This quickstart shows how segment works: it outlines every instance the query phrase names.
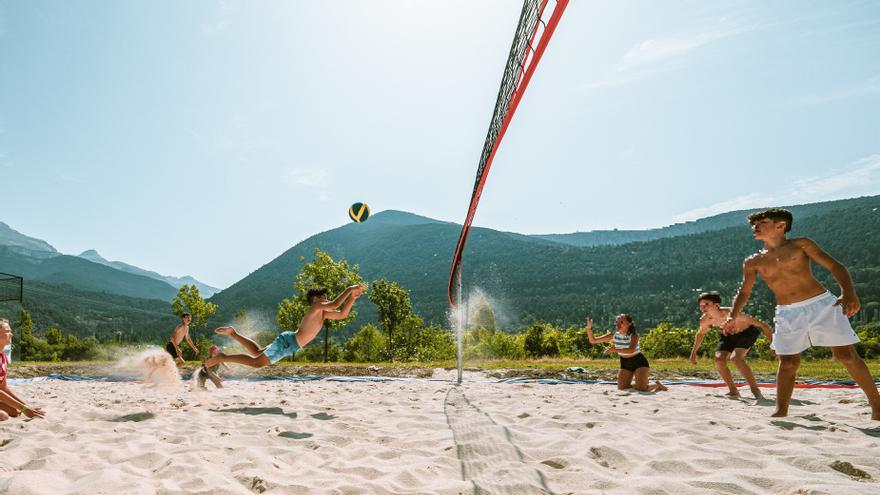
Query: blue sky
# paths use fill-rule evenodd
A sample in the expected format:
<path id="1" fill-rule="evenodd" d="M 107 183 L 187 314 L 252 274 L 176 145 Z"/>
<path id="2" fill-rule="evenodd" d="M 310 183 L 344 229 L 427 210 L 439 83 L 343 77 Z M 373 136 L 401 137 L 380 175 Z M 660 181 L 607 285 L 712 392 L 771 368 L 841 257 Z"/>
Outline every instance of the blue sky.
<path id="1" fill-rule="evenodd" d="M 105 256 L 171 275 L 190 274 L 209 284 L 225 288 L 306 237 L 345 224 L 348 204 L 363 200 L 375 211 L 398 209 L 459 223 L 464 219 L 477 164 L 521 4 L 517 1 L 265 1 L 257 2 L 99 1 L 0 1 L 0 220 L 71 255 L 93 247 Z M 733 209 L 808 202 L 880 193 L 880 8 L 877 1 L 671 2 L 575 0 L 570 4 L 497 155 L 474 224 L 501 230 L 538 233 L 657 227 Z"/>

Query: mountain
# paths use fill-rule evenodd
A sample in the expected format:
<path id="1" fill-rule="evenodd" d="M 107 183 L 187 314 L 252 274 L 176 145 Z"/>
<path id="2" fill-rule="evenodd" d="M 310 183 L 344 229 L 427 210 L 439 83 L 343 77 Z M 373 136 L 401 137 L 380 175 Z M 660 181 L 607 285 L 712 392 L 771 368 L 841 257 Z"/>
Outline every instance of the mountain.
<path id="1" fill-rule="evenodd" d="M 46 242 L 39 239 L 33 238 L 20 233 L 1 221 L 0 224 L 0 246 L 9 246 L 15 248 L 15 251 L 21 254 L 42 258 L 49 257 L 59 254 L 55 248 Z"/>
<path id="2" fill-rule="evenodd" d="M 674 224 L 666 227 L 643 230 L 602 230 L 564 234 L 541 234 L 532 236 L 541 239 L 578 246 L 616 245 L 694 234 L 743 225 L 749 213 L 766 208 L 757 208 L 750 210 L 741 210 L 724 213 L 692 221 Z M 858 198 L 788 206 L 783 207 L 791 211 L 797 221 L 845 207 L 873 204 L 875 197 Z"/>
<path id="3" fill-rule="evenodd" d="M 720 290 L 728 304 L 740 281 L 742 260 L 760 248 L 744 219 L 744 212 L 733 212 L 700 224 L 715 230 L 611 246 L 577 246 L 535 237 L 478 228 L 472 230 L 464 258 L 463 275 L 466 291 L 478 287 L 492 300 L 499 324 L 514 329 L 534 321 L 547 321 L 561 325 L 578 324 L 588 311 L 600 322 L 609 322 L 615 313 L 630 312 L 644 328 L 663 321 L 692 326 L 698 318 L 694 298 L 700 290 Z M 220 307 L 216 322 L 226 322 L 239 308 L 262 316 L 265 321 L 273 322 L 279 300 L 291 296 L 296 274 L 317 248 L 359 265 L 363 279 L 370 281 L 383 277 L 396 281 L 410 291 L 414 310 L 429 322 L 447 324 L 446 286 L 452 253 L 461 227 L 400 212 L 379 212 L 363 224 L 350 224 L 310 237 L 212 298 Z M 804 216 L 795 218 L 793 236 L 810 236 L 851 269 L 865 309 L 860 317 L 880 320 L 880 250 L 875 248 L 880 237 L 880 196 L 796 207 Z M 774 302 L 765 284 L 758 283 L 748 310 L 766 319 L 772 318 Z M 375 318 L 375 310 L 370 303 L 357 303 L 358 318 L 351 328 Z M 834 291 L 837 285 L 825 270 L 815 270 L 821 281 Z M 728 217 L 737 219 L 737 226 L 725 227 Z"/>
<path id="4" fill-rule="evenodd" d="M 139 298 L 170 301 L 178 291 L 166 282 L 156 280 L 145 276 L 128 273 L 78 257 L 59 254 L 50 258 L 40 259 L 24 255 L 7 246 L 0 246 L 0 271 L 24 277 L 26 283 L 33 280 L 55 284 L 62 284 L 86 291 L 115 294 Z"/>
<path id="5" fill-rule="evenodd" d="M 178 290 L 184 284 L 194 285 L 198 288 L 202 297 L 208 298 L 220 290 L 203 283 L 190 276 L 179 277 L 169 276 L 165 276 L 153 271 L 149 271 L 120 261 L 110 261 L 101 256 L 97 251 L 92 249 L 85 251 L 78 256 L 84 259 L 120 270 L 128 273 L 145 276 L 157 280 L 165 282 Z"/>
<path id="6" fill-rule="evenodd" d="M 536 237 L 474 227 L 464 258 L 463 277 L 466 295 L 480 291 L 490 300 L 500 327 L 513 332 L 534 321 L 545 321 L 564 327 L 581 323 L 588 312 L 600 328 L 609 328 L 615 313 L 630 312 L 641 330 L 663 321 L 693 328 L 699 316 L 694 299 L 700 291 L 714 289 L 729 303 L 740 281 L 742 260 L 759 248 L 741 214 L 734 212 L 738 225 L 724 228 L 724 215 L 714 217 L 714 230 L 619 245 L 577 246 Z M 374 214 L 367 222 L 324 231 L 301 242 L 210 299 L 221 307 L 209 325 L 231 322 L 236 311 L 243 309 L 266 330 L 273 330 L 278 302 L 291 295 L 295 276 L 317 247 L 360 267 L 361 276 L 369 282 L 385 276 L 409 290 L 415 312 L 431 323 L 447 325 L 446 287 L 452 253 L 459 234 L 459 225 L 398 211 L 387 211 Z M 17 253 L 21 246 L 0 246 L 0 270 L 25 276 L 25 307 L 31 312 L 38 332 L 52 324 L 81 336 L 94 335 L 102 339 L 121 331 L 125 340 L 161 342 L 175 322 L 168 302 L 177 290 L 166 283 L 76 257 L 60 255 L 40 260 Z M 850 269 L 863 305 L 855 323 L 880 320 L 880 196 L 797 207 L 802 216 L 796 216 L 792 236 L 809 236 Z M 759 281 L 747 311 L 766 320 L 772 319 L 774 302 L 766 286 Z M 358 319 L 337 333 L 344 338 L 377 319 L 374 305 L 364 298 L 357 303 Z M 838 289 L 830 273 L 818 267 L 815 274 L 834 292 Z M 17 304 L 0 302 L 0 317 L 14 318 Z M 98 253 L 83 253 L 94 259 Z"/>

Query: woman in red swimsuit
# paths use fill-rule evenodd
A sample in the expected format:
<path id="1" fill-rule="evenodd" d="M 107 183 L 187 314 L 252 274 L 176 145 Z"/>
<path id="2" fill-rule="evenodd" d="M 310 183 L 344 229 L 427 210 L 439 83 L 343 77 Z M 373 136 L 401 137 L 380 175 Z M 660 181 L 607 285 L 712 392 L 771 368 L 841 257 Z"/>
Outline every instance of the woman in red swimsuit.
<path id="1" fill-rule="evenodd" d="M 0 352 L 0 421 L 8 419 L 10 416 L 15 417 L 21 415 L 31 418 L 38 417 L 43 418 L 45 413 L 42 409 L 29 406 L 9 389 L 7 381 L 7 374 L 9 362 L 4 352 Z M 8 321 L 4 319 L 0 319 L 0 349 L 12 343 L 12 331 Z"/>

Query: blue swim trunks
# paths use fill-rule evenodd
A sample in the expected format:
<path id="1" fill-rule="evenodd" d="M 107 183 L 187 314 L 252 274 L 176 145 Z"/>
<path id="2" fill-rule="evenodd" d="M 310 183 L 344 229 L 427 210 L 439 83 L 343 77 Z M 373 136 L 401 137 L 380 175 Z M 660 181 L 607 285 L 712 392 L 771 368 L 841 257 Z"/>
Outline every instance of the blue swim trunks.
<path id="1" fill-rule="evenodd" d="M 294 332 L 290 331 L 280 333 L 273 342 L 262 351 L 272 364 L 273 364 L 288 356 L 292 355 L 300 348 L 296 340 Z"/>

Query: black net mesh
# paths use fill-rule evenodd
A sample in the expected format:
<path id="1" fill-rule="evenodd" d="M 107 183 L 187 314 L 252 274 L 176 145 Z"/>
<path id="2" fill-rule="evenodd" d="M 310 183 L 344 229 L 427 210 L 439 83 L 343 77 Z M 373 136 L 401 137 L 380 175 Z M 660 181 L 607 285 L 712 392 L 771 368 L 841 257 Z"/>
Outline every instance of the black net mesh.
<path id="1" fill-rule="evenodd" d="M 459 239 L 453 260 L 448 289 L 449 302 L 454 306 L 457 292 L 457 278 L 459 274 L 464 248 L 482 190 L 483 180 L 509 113 L 512 103 L 518 92 L 525 88 L 519 88 L 529 55 L 534 53 L 533 42 L 540 31 L 541 17 L 549 0 L 525 0 L 504 71 L 493 114 L 478 165 L 470 206 Z"/>
<path id="2" fill-rule="evenodd" d="M 537 25 L 540 19 L 540 9 L 547 0 L 525 0 L 508 59 L 503 75 L 493 114 L 478 166 L 474 186 L 473 195 L 479 195 L 479 186 L 489 158 L 494 148 L 523 71 L 525 60 L 531 48 L 529 43 L 536 31 Z"/>
<path id="3" fill-rule="evenodd" d="M 23 283 L 23 279 L 17 276 L 3 273 L 0 273 L 0 301 L 22 301 Z"/>

